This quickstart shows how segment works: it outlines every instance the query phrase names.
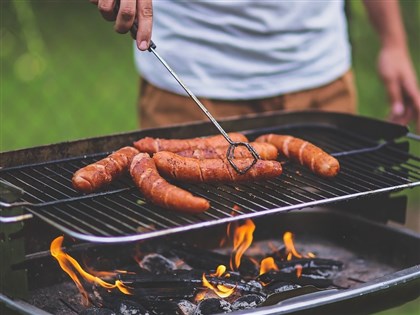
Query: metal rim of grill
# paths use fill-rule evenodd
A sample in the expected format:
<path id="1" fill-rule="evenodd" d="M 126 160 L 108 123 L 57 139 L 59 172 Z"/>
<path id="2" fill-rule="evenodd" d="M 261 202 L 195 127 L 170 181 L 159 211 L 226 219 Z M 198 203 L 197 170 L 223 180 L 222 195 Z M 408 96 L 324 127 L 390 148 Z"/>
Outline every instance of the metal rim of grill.
<path id="1" fill-rule="evenodd" d="M 313 174 L 305 168 L 293 162 L 286 161 L 283 166 L 283 174 L 277 178 L 265 181 L 227 184 L 204 184 L 192 185 L 181 183 L 176 184 L 198 196 L 204 197 L 210 201 L 212 207 L 207 212 L 196 215 L 181 214 L 160 208 L 145 201 L 127 175 L 101 192 L 83 196 L 71 187 L 71 175 L 78 169 L 106 156 L 109 152 L 7 168 L 0 170 L 2 180 L 20 188 L 25 192 L 20 202 L 31 204 L 23 207 L 29 212 L 67 234 L 76 238 L 94 242 L 113 243 L 141 240 L 173 233 L 264 215 L 322 205 L 344 200 L 399 190 L 420 185 L 420 158 L 410 154 L 405 139 L 387 141 L 370 138 L 362 133 L 349 132 L 334 125 L 307 124 L 296 127 L 288 126 L 286 130 L 278 126 L 243 131 L 251 141 L 261 134 L 268 133 L 289 134 L 309 141 L 335 156 L 339 159 L 341 167 L 339 175 L 333 179 L 323 179 Z"/>

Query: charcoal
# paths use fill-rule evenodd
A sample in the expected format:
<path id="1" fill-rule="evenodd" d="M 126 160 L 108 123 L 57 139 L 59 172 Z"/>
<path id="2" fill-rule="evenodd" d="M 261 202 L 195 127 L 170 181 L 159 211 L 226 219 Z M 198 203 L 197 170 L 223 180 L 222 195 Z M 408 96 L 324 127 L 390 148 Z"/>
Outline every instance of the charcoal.
<path id="1" fill-rule="evenodd" d="M 254 308 L 265 301 L 265 298 L 259 295 L 253 294 L 249 294 L 239 298 L 232 303 L 232 310 L 234 311 Z"/>
<path id="2" fill-rule="evenodd" d="M 232 308 L 230 303 L 222 299 L 213 298 L 209 298 L 209 299 L 202 300 L 198 305 L 194 313 L 194 315 L 205 315 L 223 313 L 227 313 L 232 311 Z"/>
<path id="3" fill-rule="evenodd" d="M 275 293 L 279 293 L 297 289 L 298 288 L 302 287 L 301 286 L 297 284 L 293 284 L 284 282 L 280 282 L 276 281 L 274 282 L 273 282 L 264 287 L 264 292 L 268 295 Z"/>
<path id="4" fill-rule="evenodd" d="M 299 259 L 295 259 L 287 261 L 275 259 L 275 263 L 282 272 L 295 272 L 297 266 L 299 265 L 302 269 L 302 273 L 311 274 L 320 274 L 323 272 L 333 270 L 338 270 L 342 268 L 343 263 L 339 261 L 330 259 L 312 258 L 301 258 Z"/>
<path id="5" fill-rule="evenodd" d="M 179 315 L 193 315 L 197 307 L 196 304 L 193 303 L 187 300 L 182 300 L 177 303 L 179 312 Z"/>
<path id="6" fill-rule="evenodd" d="M 93 307 L 91 308 L 86 309 L 79 313 L 79 315 L 117 315 L 117 313 L 116 313 L 110 309 Z"/>
<path id="7" fill-rule="evenodd" d="M 230 256 L 222 254 L 212 251 L 195 247 L 187 246 L 184 244 L 176 244 L 177 247 L 170 250 L 170 252 L 186 262 L 192 267 L 196 269 L 206 270 L 210 270 L 215 268 L 220 265 L 230 266 Z M 248 257 L 244 255 L 241 259 L 241 264 L 239 270 L 242 276 L 246 276 L 250 277 L 258 275 L 258 268 Z"/>
<path id="8" fill-rule="evenodd" d="M 147 310 L 141 305 L 133 301 L 129 300 L 121 300 L 120 302 L 115 305 L 115 311 L 116 311 L 118 315 L 147 315 L 151 313 Z"/>
<path id="9" fill-rule="evenodd" d="M 143 269 L 145 269 L 154 274 L 163 274 L 167 273 L 176 269 L 176 264 L 172 261 L 162 255 L 153 253 L 154 254 L 149 254 L 144 257 L 139 264 Z"/>
<path id="10" fill-rule="evenodd" d="M 312 285 L 321 288 L 325 288 L 333 284 L 331 279 L 326 278 L 322 276 L 316 275 L 306 275 L 302 274 L 299 278 L 295 273 L 284 273 L 280 271 L 270 271 L 263 274 L 258 277 L 257 280 L 261 281 L 266 284 L 269 284 L 276 281 L 284 282 L 293 284 L 304 285 Z"/>

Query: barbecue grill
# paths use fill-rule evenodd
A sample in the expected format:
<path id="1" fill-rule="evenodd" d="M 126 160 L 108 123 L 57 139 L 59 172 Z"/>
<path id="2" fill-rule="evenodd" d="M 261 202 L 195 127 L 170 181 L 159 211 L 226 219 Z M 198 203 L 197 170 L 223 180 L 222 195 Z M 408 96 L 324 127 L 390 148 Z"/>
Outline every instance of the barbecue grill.
<path id="1" fill-rule="evenodd" d="M 75 251 L 112 246 L 118 242 L 124 248 L 134 241 L 153 241 L 157 239 L 189 238 L 205 231 L 216 231 L 230 222 L 249 219 L 265 222 L 267 217 L 277 222 L 289 222 L 295 229 L 307 234 L 311 232 L 318 236 L 332 224 L 342 227 L 332 239 L 340 240 L 339 232 L 353 240 L 363 236 L 376 239 L 375 243 L 388 242 L 387 246 L 403 257 L 391 274 L 382 274 L 357 287 L 344 290 L 313 293 L 274 305 L 256 309 L 255 314 L 271 314 L 301 312 L 320 308 L 325 311 L 350 304 L 358 296 L 362 296 L 360 306 L 390 295 L 394 296 L 394 304 L 398 305 L 419 296 L 420 282 L 419 235 L 399 228 L 392 228 L 384 224 L 390 219 L 404 224 L 405 199 L 390 194 L 420 185 L 420 158 L 410 153 L 409 141 L 419 141 L 418 137 L 409 133 L 405 127 L 363 117 L 344 114 L 309 111 L 286 113 L 282 112 L 233 118 L 219 121 L 226 131 L 244 133 L 251 141 L 260 135 L 268 133 L 288 134 L 310 141 L 339 159 L 341 167 L 339 175 L 333 179 L 322 179 L 296 163 L 283 160 L 283 175 L 275 179 L 255 182 L 224 184 L 177 184 L 183 188 L 210 201 L 212 207 L 207 212 L 196 215 L 175 213 L 147 203 L 127 175 L 102 191 L 90 194 L 80 194 L 71 187 L 71 177 L 76 170 L 104 157 L 114 150 L 133 143 L 144 136 L 166 138 L 186 138 L 211 135 L 217 133 L 212 123 L 202 122 L 139 131 L 1 153 L 2 168 L 0 172 L 2 189 L 0 218 L 3 228 L 8 227 L 2 238 L 21 241 L 19 258 L 11 259 L 10 266 L 15 273 L 26 268 L 30 288 L 53 284 L 45 272 L 34 266 L 39 259 L 48 266 L 47 242 L 60 233 L 78 239 Z M 1 299 L 5 305 L 24 314 L 37 314 L 31 305 L 17 298 L 19 294 L 2 289 Z M 381 258 L 385 253 L 385 248 L 376 249 Z M 307 223 L 308 218 L 315 224 L 312 229 Z M 345 222 L 353 227 L 345 230 Z M 43 277 L 37 277 L 34 285 L 34 273 Z M 404 241 L 407 245 L 403 246 L 396 241 Z M 301 224 L 294 218 L 303 218 Z"/>

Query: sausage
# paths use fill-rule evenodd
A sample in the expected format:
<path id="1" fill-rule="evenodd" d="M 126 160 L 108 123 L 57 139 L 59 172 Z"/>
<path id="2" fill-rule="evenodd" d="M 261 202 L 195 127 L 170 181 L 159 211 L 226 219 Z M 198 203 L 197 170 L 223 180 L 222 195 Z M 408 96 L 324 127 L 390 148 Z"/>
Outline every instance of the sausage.
<path id="1" fill-rule="evenodd" d="M 251 180 L 258 180 L 272 178 L 278 176 L 282 173 L 282 168 L 280 162 L 274 161 L 259 160 L 244 174 L 240 174 L 233 169 L 227 159 L 198 159 L 179 156 L 175 153 L 164 151 L 153 154 L 153 156 L 156 166 L 159 171 L 163 176 L 181 181 L 196 183 L 201 182 L 231 182 Z M 240 169 L 244 169 L 254 161 L 251 157 L 246 159 L 235 159 L 234 162 Z"/>
<path id="2" fill-rule="evenodd" d="M 88 193 L 95 191 L 107 185 L 124 173 L 128 170 L 134 156 L 139 153 L 137 149 L 128 146 L 120 149 L 114 152 L 105 158 L 82 168 L 75 172 L 72 178 L 72 182 L 73 186 L 76 190 Z"/>
<path id="3" fill-rule="evenodd" d="M 190 192 L 171 184 L 161 177 L 156 168 L 154 161 L 148 153 L 139 153 L 134 158 L 130 167 L 130 173 L 136 185 L 147 200 L 154 204 L 171 210 L 175 210 L 181 212 L 195 214 L 204 212 L 209 209 L 210 205 L 209 201 L 204 198 L 194 196 Z"/>
<path id="4" fill-rule="evenodd" d="M 276 146 L 280 153 L 287 157 L 297 161 L 302 165 L 307 167 L 316 174 L 323 177 L 333 177 L 337 175 L 340 169 L 340 165 L 337 159 L 327 153 L 318 147 L 304 140 L 287 135 L 267 134 L 259 137 L 254 141 L 259 142 L 265 142 L 270 143 Z"/>
<path id="5" fill-rule="evenodd" d="M 176 152 L 179 156 L 201 159 L 221 158 L 222 159 L 226 158 L 228 146 L 224 146 L 222 147 L 210 147 L 202 149 L 193 149 Z M 249 144 L 255 149 L 261 159 L 266 160 L 273 160 L 277 159 L 278 153 L 278 149 L 273 145 L 269 143 L 259 142 L 253 142 Z M 244 146 L 236 146 L 234 153 L 234 158 L 252 158 L 251 152 Z"/>
<path id="6" fill-rule="evenodd" d="M 177 152 L 186 150 L 203 149 L 208 147 L 212 147 L 225 146 L 229 144 L 226 140 L 222 135 L 218 135 L 214 136 L 200 138 L 180 139 L 167 139 L 146 137 L 141 139 L 137 141 L 132 144 L 141 152 L 145 152 L 151 154 L 161 151 Z M 239 133 L 228 133 L 233 142 L 234 141 L 248 142 L 248 139 L 243 135 Z"/>

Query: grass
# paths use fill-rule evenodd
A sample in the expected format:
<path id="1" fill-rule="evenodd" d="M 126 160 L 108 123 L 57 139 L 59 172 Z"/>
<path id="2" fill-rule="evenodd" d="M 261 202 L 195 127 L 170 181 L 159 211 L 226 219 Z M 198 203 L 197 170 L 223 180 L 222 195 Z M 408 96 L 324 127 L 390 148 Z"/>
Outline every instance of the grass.
<path id="1" fill-rule="evenodd" d="M 129 35 L 121 36 L 112 31 L 112 25 L 103 20 L 95 7 L 86 0 L 31 0 L 1 1 L 0 60 L 0 81 L 0 152 L 133 130 L 137 129 L 136 102 L 138 91 L 138 76 L 134 68 L 132 43 Z M 359 98 L 359 114 L 380 119 L 386 119 L 388 110 L 386 93 L 375 69 L 377 51 L 379 42 L 367 19 L 361 1 L 350 1 L 351 14 L 350 29 L 354 52 L 354 67 Z M 412 56 L 416 69 L 420 74 L 420 42 L 417 35 L 420 25 L 420 1 L 401 1 Z M 380 313 L 384 315 L 401 314 L 419 314 L 419 300 L 418 300 L 402 307 Z M 418 210 L 420 201 L 418 190 L 408 191 L 410 198 L 409 208 Z M 420 156 L 420 145 L 412 141 L 413 151 Z"/>

